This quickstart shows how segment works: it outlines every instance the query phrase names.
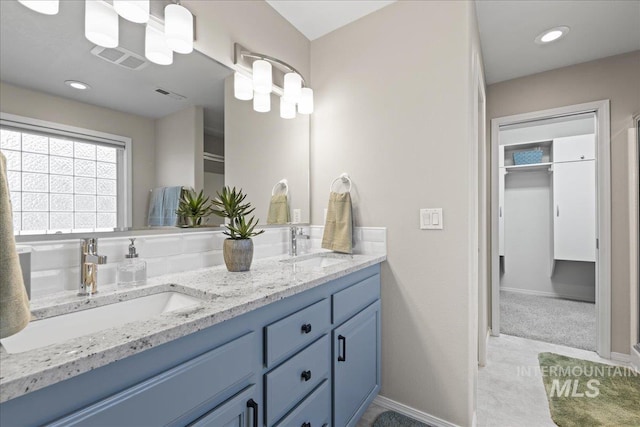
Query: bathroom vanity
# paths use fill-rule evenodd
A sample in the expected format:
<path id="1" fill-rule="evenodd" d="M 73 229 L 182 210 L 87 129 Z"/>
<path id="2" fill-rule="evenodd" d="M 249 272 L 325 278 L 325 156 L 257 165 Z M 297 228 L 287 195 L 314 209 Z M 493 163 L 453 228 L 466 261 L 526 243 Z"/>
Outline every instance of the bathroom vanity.
<path id="1" fill-rule="evenodd" d="M 312 256 L 295 258 L 277 257 L 256 261 L 249 273 L 228 273 L 222 266 L 153 278 L 146 287 L 99 296 L 85 305 L 90 306 L 113 303 L 120 300 L 169 291 L 185 294 L 200 300 L 198 304 L 41 348 L 9 355 L 3 347 L 0 354 L 2 366 L 0 424 L 10 426 L 32 425 L 239 426 L 354 426 L 380 388 L 380 264 L 386 257 L 374 255 Z M 70 296 L 41 309 L 42 316 L 78 309 L 77 299 Z"/>

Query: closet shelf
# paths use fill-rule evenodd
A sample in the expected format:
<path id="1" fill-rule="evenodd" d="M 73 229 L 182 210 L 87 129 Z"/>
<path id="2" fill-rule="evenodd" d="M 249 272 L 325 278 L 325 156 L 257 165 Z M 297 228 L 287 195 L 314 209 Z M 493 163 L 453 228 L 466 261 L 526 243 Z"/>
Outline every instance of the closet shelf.
<path id="1" fill-rule="evenodd" d="M 529 164 L 521 165 L 516 165 L 504 166 L 505 170 L 509 172 L 518 171 L 529 171 L 546 169 L 550 170 L 553 163 L 549 162 L 544 162 L 542 163 Z"/>

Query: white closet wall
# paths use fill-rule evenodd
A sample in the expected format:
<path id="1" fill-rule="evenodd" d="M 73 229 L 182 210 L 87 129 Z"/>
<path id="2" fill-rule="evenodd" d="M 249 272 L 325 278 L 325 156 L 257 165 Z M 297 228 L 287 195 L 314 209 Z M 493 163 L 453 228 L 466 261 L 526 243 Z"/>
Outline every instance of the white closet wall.
<path id="1" fill-rule="evenodd" d="M 592 115 L 575 116 L 567 122 L 555 121 L 539 123 L 535 126 L 517 126 L 500 131 L 501 159 L 499 178 L 504 174 L 504 187 L 500 186 L 502 216 L 499 220 L 500 232 L 500 253 L 502 261 L 501 288 L 526 293 L 591 301 L 595 301 L 595 261 L 595 236 L 595 165 L 594 154 L 586 153 L 584 159 L 566 159 L 562 151 L 572 152 L 569 139 L 559 142 L 569 142 L 558 150 L 553 148 L 557 140 L 570 134 L 593 133 L 595 121 Z M 514 149 L 531 147 L 514 145 L 540 140 L 543 151 L 543 164 L 530 167 L 513 167 L 510 156 Z M 556 216 L 557 204 L 560 208 L 560 216 Z M 557 157 L 567 162 L 556 162 Z M 569 223 L 569 227 L 564 226 L 563 220 Z M 594 167 L 589 168 L 585 160 Z"/>

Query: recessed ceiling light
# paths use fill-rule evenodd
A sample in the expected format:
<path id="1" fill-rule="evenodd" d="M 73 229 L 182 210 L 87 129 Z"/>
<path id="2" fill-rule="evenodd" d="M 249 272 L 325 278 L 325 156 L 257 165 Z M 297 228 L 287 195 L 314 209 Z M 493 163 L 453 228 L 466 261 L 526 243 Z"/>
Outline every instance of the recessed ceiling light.
<path id="1" fill-rule="evenodd" d="M 555 27 L 547 30 L 538 35 L 535 39 L 535 43 L 543 45 L 551 42 L 556 41 L 566 35 L 570 31 L 569 27 L 565 26 L 558 26 L 560 27 Z"/>
<path id="2" fill-rule="evenodd" d="M 90 89 L 89 85 L 78 81 L 72 80 L 68 80 L 64 83 L 71 87 L 75 89 L 81 90 L 85 90 Z"/>

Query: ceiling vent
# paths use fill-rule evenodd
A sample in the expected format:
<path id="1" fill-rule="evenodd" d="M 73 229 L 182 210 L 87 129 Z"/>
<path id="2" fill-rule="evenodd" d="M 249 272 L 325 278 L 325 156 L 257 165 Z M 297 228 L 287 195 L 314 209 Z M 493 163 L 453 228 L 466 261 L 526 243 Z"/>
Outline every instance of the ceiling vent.
<path id="1" fill-rule="evenodd" d="M 181 101 L 187 99 L 186 96 L 181 95 L 162 88 L 156 88 L 155 91 L 156 92 L 163 95 L 167 96 L 175 100 Z"/>
<path id="2" fill-rule="evenodd" d="M 111 48 L 105 48 L 100 46 L 96 46 L 91 51 L 92 54 L 106 61 L 130 70 L 138 71 L 144 68 L 148 65 L 148 61 L 144 58 L 128 50 L 121 47 Z"/>

